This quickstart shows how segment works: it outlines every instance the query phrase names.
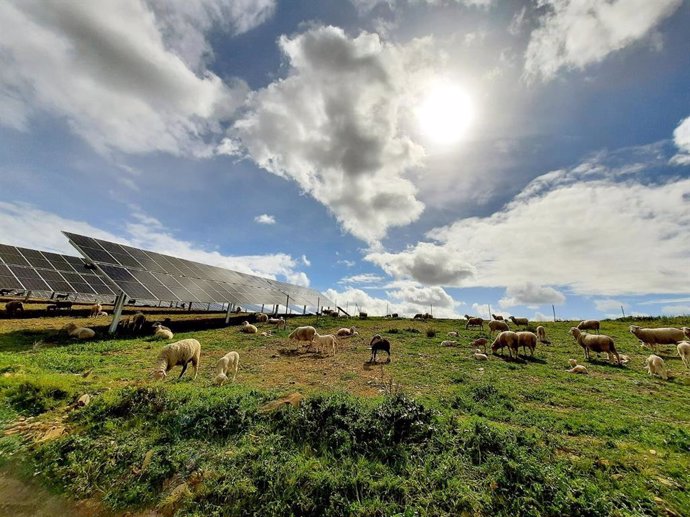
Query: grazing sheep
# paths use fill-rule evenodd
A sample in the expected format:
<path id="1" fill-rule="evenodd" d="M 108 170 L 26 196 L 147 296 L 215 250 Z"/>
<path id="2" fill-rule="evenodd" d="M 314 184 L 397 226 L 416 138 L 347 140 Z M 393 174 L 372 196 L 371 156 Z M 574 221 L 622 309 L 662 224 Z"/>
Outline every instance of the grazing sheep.
<path id="1" fill-rule="evenodd" d="M 448 332 L 447 335 L 449 337 L 458 337 L 458 332 L 456 331 L 450 331 L 452 332 Z"/>
<path id="2" fill-rule="evenodd" d="M 677 346 L 677 353 L 681 358 L 686 368 L 690 368 L 690 342 L 686 341 L 681 341 Z"/>
<path id="3" fill-rule="evenodd" d="M 521 331 L 516 333 L 518 337 L 518 346 L 522 346 L 524 354 L 526 352 L 525 348 L 530 348 L 530 356 L 534 356 L 534 351 L 537 345 L 538 338 L 534 333 L 526 331 Z"/>
<path id="4" fill-rule="evenodd" d="M 285 318 L 281 317 L 279 318 L 270 318 L 268 319 L 268 323 L 276 326 L 276 328 L 282 328 L 284 331 L 286 328 L 286 323 Z"/>
<path id="5" fill-rule="evenodd" d="M 330 345 L 333 351 L 333 356 L 335 356 L 337 340 L 336 340 L 335 336 L 331 335 L 319 335 L 318 333 L 314 333 L 313 341 L 316 345 L 317 350 L 321 353 L 321 346 L 323 345 L 327 347 Z"/>
<path id="6" fill-rule="evenodd" d="M 583 320 L 576 326 L 580 330 L 596 330 L 598 334 L 599 333 L 600 327 L 600 322 L 597 320 Z"/>
<path id="7" fill-rule="evenodd" d="M 335 335 L 340 338 L 347 338 L 352 337 L 358 335 L 358 333 L 355 328 L 354 326 L 350 328 L 341 328 L 337 331 Z"/>
<path id="8" fill-rule="evenodd" d="M 257 327 L 251 324 L 247 321 L 244 321 L 241 328 L 240 329 L 241 332 L 250 334 L 254 334 L 258 333 L 258 331 Z"/>
<path id="9" fill-rule="evenodd" d="M 473 357 L 477 360 L 488 360 L 488 356 L 486 354 L 482 353 L 480 349 L 476 349 L 473 355 Z"/>
<path id="10" fill-rule="evenodd" d="M 268 322 L 268 315 L 264 313 L 258 313 L 256 316 L 256 321 L 261 323 L 265 323 Z"/>
<path id="11" fill-rule="evenodd" d="M 550 345 L 551 341 L 547 340 L 546 337 L 546 332 L 544 327 L 540 325 L 536 329 L 536 333 L 540 342 L 544 344 Z"/>
<path id="12" fill-rule="evenodd" d="M 671 344 L 675 345 L 685 339 L 684 331 L 676 328 L 641 328 L 635 325 L 631 325 L 629 328 L 630 333 L 636 336 L 644 345 L 649 347 L 656 351 L 658 345 Z"/>
<path id="13" fill-rule="evenodd" d="M 317 333 L 315 328 L 312 326 L 303 326 L 297 328 L 291 333 L 289 334 L 288 338 L 293 340 L 300 341 L 308 341 L 310 345 L 313 343 L 314 337 Z"/>
<path id="14" fill-rule="evenodd" d="M 474 348 L 478 347 L 482 347 L 484 351 L 485 354 L 487 350 L 488 339 L 484 338 L 478 338 L 473 341 L 470 345 L 470 346 Z"/>
<path id="15" fill-rule="evenodd" d="M 90 312 L 89 317 L 97 317 L 102 310 L 102 307 L 100 303 L 95 303 L 97 304 L 92 305 L 90 309 Z"/>
<path id="16" fill-rule="evenodd" d="M 90 339 L 95 337 L 95 331 L 89 328 L 79 327 L 73 323 L 67 323 L 61 330 L 64 331 L 70 336 L 80 339 Z"/>
<path id="17" fill-rule="evenodd" d="M 12 318 L 16 317 L 20 313 L 24 313 L 24 307 L 22 302 L 17 300 L 13 301 L 7 302 L 5 306 L 5 310 L 8 316 Z"/>
<path id="18" fill-rule="evenodd" d="M 501 355 L 503 355 L 503 348 L 508 347 L 510 356 L 512 359 L 512 353 L 514 349 L 517 358 L 519 345 L 518 342 L 518 336 L 516 332 L 510 331 L 503 331 L 498 335 L 494 341 L 491 346 L 492 352 L 496 353 L 495 352 L 500 349 L 501 351 Z"/>
<path id="19" fill-rule="evenodd" d="M 164 379 L 172 368 L 178 365 L 182 365 L 182 370 L 178 379 L 184 374 L 190 362 L 194 368 L 194 375 L 193 379 L 196 379 L 200 362 L 200 355 L 201 347 L 199 341 L 190 338 L 181 340 L 177 342 L 169 344 L 163 347 L 157 359 L 153 374 L 154 378 L 158 380 Z"/>
<path id="20" fill-rule="evenodd" d="M 380 351 L 384 351 L 388 354 L 388 358 L 387 362 L 390 362 L 391 355 L 390 352 L 390 342 L 386 339 L 377 334 L 372 337 L 370 344 L 370 348 L 372 352 L 370 360 L 367 362 L 372 363 L 377 362 L 377 353 Z"/>
<path id="21" fill-rule="evenodd" d="M 615 348 L 614 342 L 611 337 L 604 335 L 592 335 L 581 332 L 577 327 L 571 327 L 570 333 L 584 350 L 585 359 L 590 360 L 590 350 L 597 353 L 604 352 L 614 354 L 618 364 L 620 364 L 620 357 Z"/>
<path id="22" fill-rule="evenodd" d="M 492 320 L 488 322 L 488 326 L 491 334 L 494 332 L 498 332 L 507 331 L 511 329 L 505 321 L 496 320 Z"/>
<path id="23" fill-rule="evenodd" d="M 502 315 L 491 314 L 492 318 L 495 320 L 499 321 L 503 321 L 504 319 Z"/>
<path id="24" fill-rule="evenodd" d="M 668 374 L 664 362 L 662 358 L 656 355 L 652 354 L 646 359 L 645 366 L 646 370 L 648 371 L 650 376 L 655 375 L 660 376 L 663 380 L 668 380 Z"/>
<path id="25" fill-rule="evenodd" d="M 471 317 L 467 315 L 464 316 L 467 320 L 465 327 L 466 331 L 470 326 L 479 327 L 483 330 L 483 324 L 484 320 L 480 317 Z"/>
<path id="26" fill-rule="evenodd" d="M 457 346 L 457 341 L 447 340 L 445 340 L 441 342 L 440 346 L 448 347 L 452 347 Z"/>
<path id="27" fill-rule="evenodd" d="M 232 382 L 234 382 L 237 374 L 239 363 L 239 354 L 235 351 L 231 351 L 221 358 L 218 361 L 216 365 L 216 375 L 214 379 L 214 384 L 221 386 L 228 380 L 227 374 L 229 370 L 233 373 Z"/>
<path id="28" fill-rule="evenodd" d="M 510 316 L 509 319 L 517 326 L 528 326 L 529 322 L 528 318 L 517 318 L 513 316 Z"/>

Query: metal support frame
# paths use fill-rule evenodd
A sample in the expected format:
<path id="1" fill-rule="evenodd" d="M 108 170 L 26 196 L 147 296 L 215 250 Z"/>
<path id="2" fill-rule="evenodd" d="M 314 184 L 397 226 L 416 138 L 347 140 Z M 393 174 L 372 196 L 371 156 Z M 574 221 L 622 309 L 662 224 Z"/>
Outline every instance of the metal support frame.
<path id="1" fill-rule="evenodd" d="M 306 313 L 306 309 L 307 307 L 305 304 L 303 307 L 303 315 L 307 314 Z"/>
<path id="2" fill-rule="evenodd" d="M 121 316 L 122 312 L 127 296 L 123 291 L 120 291 L 115 300 L 113 310 L 113 318 L 110 325 L 108 332 L 112 335 L 116 334 L 117 329 Z"/>
<path id="3" fill-rule="evenodd" d="M 233 305 L 232 303 L 228 302 L 227 310 L 226 313 L 225 324 L 228 325 L 230 320 L 231 314 L 231 312 Z"/>
<path id="4" fill-rule="evenodd" d="M 286 303 L 286 310 L 285 315 L 287 316 L 289 313 L 289 302 L 290 298 L 288 294 L 287 296 Z"/>

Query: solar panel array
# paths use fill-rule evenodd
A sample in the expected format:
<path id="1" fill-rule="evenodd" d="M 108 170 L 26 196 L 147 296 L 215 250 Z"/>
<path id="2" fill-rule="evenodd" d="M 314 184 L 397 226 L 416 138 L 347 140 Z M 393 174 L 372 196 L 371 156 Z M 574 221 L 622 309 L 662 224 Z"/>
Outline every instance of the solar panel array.
<path id="1" fill-rule="evenodd" d="M 108 281 L 100 276 L 96 270 L 88 268 L 86 262 L 81 258 L 36 250 L 0 244 L 0 289 L 13 289 L 37 292 L 56 293 L 69 293 L 77 295 L 87 295 L 95 300 L 112 300 L 116 293 L 109 285 Z"/>
<path id="2" fill-rule="evenodd" d="M 222 268 L 72 233 L 63 232 L 74 246 L 89 260 L 98 265 L 101 271 L 130 298 L 174 302 L 185 302 L 249 304 L 286 304 L 288 295 L 292 305 L 316 307 L 332 302 L 315 290 Z"/>

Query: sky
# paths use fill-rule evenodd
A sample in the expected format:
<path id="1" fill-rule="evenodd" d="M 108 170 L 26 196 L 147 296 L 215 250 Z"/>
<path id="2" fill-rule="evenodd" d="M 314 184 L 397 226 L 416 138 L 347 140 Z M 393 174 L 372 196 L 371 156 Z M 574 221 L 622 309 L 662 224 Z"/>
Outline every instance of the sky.
<path id="1" fill-rule="evenodd" d="M 430 312 L 439 317 L 514 315 L 539 320 L 617 317 L 625 315 L 690 315 L 690 22 L 690 0 L 256 0 L 100 0 L 96 2 L 11 0 L 0 3 L 0 243 L 75 255 L 61 229 L 319 289 L 343 307 L 373 314 Z"/>

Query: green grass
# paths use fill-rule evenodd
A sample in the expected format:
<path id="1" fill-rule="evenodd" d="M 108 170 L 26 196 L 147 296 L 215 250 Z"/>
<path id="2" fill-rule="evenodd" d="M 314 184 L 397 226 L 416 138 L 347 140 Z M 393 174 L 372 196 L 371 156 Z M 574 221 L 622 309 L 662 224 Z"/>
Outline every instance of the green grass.
<path id="1" fill-rule="evenodd" d="M 175 380 L 177 368 L 164 383 L 154 383 L 149 375 L 161 343 L 138 339 L 75 343 L 58 337 L 54 329 L 32 319 L 28 331 L 0 321 L 0 426 L 6 427 L 19 418 L 32 416 L 49 424 L 83 393 L 89 393 L 94 401 L 84 409 L 70 410 L 63 437 L 42 442 L 10 436 L 0 437 L 0 460 L 21 458 L 48 485 L 78 498 L 99 496 L 107 507 L 120 511 L 158 507 L 178 516 L 239 515 L 690 515 L 690 410 L 690 375 L 669 345 L 661 352 L 672 374 L 669 382 L 648 376 L 642 365 L 649 354 L 626 329 L 631 322 L 604 321 L 601 330 L 615 339 L 618 351 L 631 357 L 627 366 L 610 365 L 603 358 L 587 363 L 568 332 L 569 322 L 545 323 L 552 346 L 539 346 L 534 357 L 511 362 L 494 355 L 486 363 L 473 360 L 469 343 L 483 334 L 450 320 L 417 321 L 372 319 L 355 322 L 360 336 L 343 342 L 335 357 L 298 351 L 286 339 L 289 329 L 268 338 L 239 334 L 235 328 L 180 334 L 175 338 L 194 337 L 202 343 L 202 365 L 197 379 Z M 212 386 L 214 361 L 232 349 L 241 353 L 238 381 L 220 388 Z M 392 360 L 389 364 L 367 365 L 369 338 L 377 332 L 392 342 Z M 259 410 L 267 401 L 297 391 L 307 396 L 299 408 L 286 407 L 273 413 Z M 306 317 L 290 321 L 291 327 L 314 323 L 322 334 L 352 323 Z M 571 356 L 589 367 L 590 376 L 566 373 Z M 460 331 L 460 348 L 439 347 L 450 330 Z M 686 319 L 645 322 L 650 326 L 688 326 Z"/>

